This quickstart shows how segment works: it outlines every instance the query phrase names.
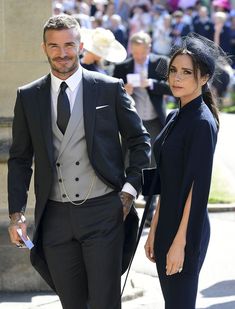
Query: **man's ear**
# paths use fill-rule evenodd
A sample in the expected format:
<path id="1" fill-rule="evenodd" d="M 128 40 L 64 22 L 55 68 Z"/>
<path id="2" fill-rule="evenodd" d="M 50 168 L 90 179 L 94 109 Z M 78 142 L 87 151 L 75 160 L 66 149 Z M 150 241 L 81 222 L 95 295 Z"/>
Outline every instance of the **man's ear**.
<path id="1" fill-rule="evenodd" d="M 78 51 L 79 55 L 82 55 L 84 50 L 83 51 L 83 46 L 84 46 L 83 42 L 80 42 L 79 47 L 79 53 Z"/>
<path id="2" fill-rule="evenodd" d="M 42 48 L 45 54 L 46 54 L 46 47 L 44 42 L 42 42 L 41 45 Z"/>

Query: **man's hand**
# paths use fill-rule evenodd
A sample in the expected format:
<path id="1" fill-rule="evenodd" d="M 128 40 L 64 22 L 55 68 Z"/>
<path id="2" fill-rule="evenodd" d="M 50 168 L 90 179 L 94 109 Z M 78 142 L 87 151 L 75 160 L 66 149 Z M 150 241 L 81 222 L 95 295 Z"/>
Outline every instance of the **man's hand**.
<path id="1" fill-rule="evenodd" d="M 142 78 L 140 87 L 143 88 L 151 87 L 152 84 L 151 79 L 145 79 L 147 78 L 143 79 Z"/>
<path id="2" fill-rule="evenodd" d="M 133 87 L 130 83 L 126 83 L 128 84 L 125 84 L 124 89 L 125 87 L 126 92 L 130 95 L 134 94 L 133 93 L 134 88 Z"/>
<path id="3" fill-rule="evenodd" d="M 123 205 L 123 209 L 124 221 L 129 212 L 134 201 L 134 196 L 126 192 L 122 191 L 119 194 L 121 201 Z"/>
<path id="4" fill-rule="evenodd" d="M 18 212 L 10 215 L 10 223 L 8 229 L 8 230 L 10 237 L 11 242 L 17 246 L 18 247 L 22 247 L 23 243 L 17 231 L 17 229 L 21 229 L 22 230 L 22 234 L 25 239 L 27 239 L 27 226 L 25 222 L 26 220 L 23 214 Z"/>

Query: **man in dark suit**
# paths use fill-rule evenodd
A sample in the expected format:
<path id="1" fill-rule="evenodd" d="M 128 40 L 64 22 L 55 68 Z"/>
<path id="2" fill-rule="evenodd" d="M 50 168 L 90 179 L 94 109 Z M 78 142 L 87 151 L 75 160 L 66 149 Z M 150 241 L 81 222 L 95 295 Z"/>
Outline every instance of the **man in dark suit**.
<path id="1" fill-rule="evenodd" d="M 110 309 L 121 308 L 120 285 L 124 228 L 123 219 L 128 215 L 134 199 L 140 188 L 142 168 L 148 166 L 150 151 L 149 135 L 145 130 L 120 80 L 83 69 L 79 64 L 78 58 L 83 45 L 80 41 L 80 29 L 76 19 L 67 15 L 57 15 L 49 19 L 44 26 L 43 48 L 51 67 L 51 74 L 18 89 L 13 124 L 13 141 L 10 151 L 8 179 L 9 210 L 10 218 L 9 232 L 12 243 L 21 246 L 21 242 L 16 229 L 21 228 L 24 238 L 27 234 L 27 227 L 24 216 L 27 200 L 27 194 L 32 172 L 32 158 L 35 162 L 35 195 L 36 193 L 34 247 L 31 251 L 31 263 L 59 296 L 64 309 Z M 120 142 L 120 134 L 126 139 L 130 154 L 130 164 L 125 171 Z"/>
<path id="2" fill-rule="evenodd" d="M 167 83 L 165 80 L 167 69 L 167 65 L 168 59 L 163 56 L 159 56 L 151 53 L 151 37 L 146 33 L 141 31 L 132 35 L 130 39 L 131 57 L 123 62 L 115 66 L 113 76 L 119 78 L 123 79 L 127 93 L 131 95 L 135 102 L 137 111 L 142 120 L 144 125 L 149 133 L 151 138 L 151 143 L 153 143 L 156 137 L 164 126 L 166 118 L 166 111 L 163 99 L 164 94 L 170 95 L 171 92 Z M 149 227 L 155 206 L 155 199 L 151 206 L 146 222 Z M 151 165 L 155 166 L 154 156 L 152 156 Z"/>
<path id="3" fill-rule="evenodd" d="M 201 6 L 199 9 L 198 14 L 198 18 L 193 22 L 193 26 L 194 32 L 195 32 L 213 41 L 214 39 L 214 25 L 210 17 L 209 16 L 208 8 L 205 6 Z"/>

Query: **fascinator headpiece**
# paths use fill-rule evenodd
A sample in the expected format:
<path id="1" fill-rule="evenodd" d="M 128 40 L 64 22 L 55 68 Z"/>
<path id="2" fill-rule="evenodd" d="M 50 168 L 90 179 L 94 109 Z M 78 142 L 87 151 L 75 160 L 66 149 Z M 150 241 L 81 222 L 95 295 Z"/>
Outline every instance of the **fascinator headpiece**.
<path id="1" fill-rule="evenodd" d="M 170 58 L 179 53 L 186 54 L 190 54 L 209 76 L 209 80 L 213 78 L 217 72 L 220 72 L 220 68 L 222 68 L 229 65 L 229 58 L 223 50 L 216 44 L 212 41 L 198 34 L 191 32 L 186 36 L 182 38 L 182 42 L 180 46 L 173 46 L 171 51 Z M 160 74 L 165 75 L 165 78 L 167 78 L 168 72 L 168 67 L 165 62 L 159 64 L 156 70 Z"/>

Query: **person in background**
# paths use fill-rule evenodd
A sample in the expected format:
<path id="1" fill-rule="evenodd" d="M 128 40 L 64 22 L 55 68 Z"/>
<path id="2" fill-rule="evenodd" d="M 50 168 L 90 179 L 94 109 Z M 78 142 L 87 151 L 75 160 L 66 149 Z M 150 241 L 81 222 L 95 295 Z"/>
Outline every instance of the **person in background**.
<path id="1" fill-rule="evenodd" d="M 157 25 L 157 26 L 153 28 L 153 32 L 152 36 L 153 44 L 152 49 L 154 53 L 161 55 L 169 56 L 171 50 L 172 44 L 172 40 L 171 31 L 172 31 L 171 27 L 171 23 L 172 19 L 170 14 L 164 14 L 162 17 L 162 22 Z"/>
<path id="2" fill-rule="evenodd" d="M 122 63 L 115 65 L 113 76 L 119 78 L 123 79 L 127 93 L 134 99 L 137 111 L 143 122 L 143 123 L 150 135 L 152 143 L 165 124 L 166 112 L 163 96 L 166 94 L 170 96 L 171 92 L 167 83 L 163 79 L 161 74 L 158 74 L 158 68 L 161 67 L 166 69 L 167 65 L 167 58 L 151 53 L 151 38 L 147 33 L 140 31 L 142 32 L 135 33 L 130 39 L 131 57 Z M 155 201 L 154 198 L 147 218 L 146 225 L 149 226 L 152 218 L 155 207 Z M 155 166 L 155 161 L 153 156 L 152 156 L 151 166 Z M 132 79 L 138 77 L 137 83 Z M 124 154 L 125 152 L 125 141 L 123 141 L 124 145 Z"/>
<path id="3" fill-rule="evenodd" d="M 110 25 L 109 30 L 111 30 L 114 35 L 116 40 L 120 43 L 126 48 L 127 48 L 127 44 L 128 40 L 127 30 L 125 26 L 123 25 L 121 17 L 117 14 L 113 14 L 110 18 Z"/>
<path id="4" fill-rule="evenodd" d="M 224 12 L 215 12 L 213 17 L 214 19 L 214 42 L 218 45 L 228 54 L 232 53 L 231 52 L 231 45 L 230 41 L 231 31 L 230 26 L 229 26 L 226 24 L 227 20 L 227 14 Z"/>
<path id="5" fill-rule="evenodd" d="M 227 18 L 227 14 L 224 12 L 218 11 L 214 13 L 214 30 L 215 28 L 214 36 L 214 42 L 222 48 L 227 54 L 227 55 L 231 55 L 231 27 L 226 24 Z M 219 72 L 214 79 L 212 84 L 214 88 L 214 92 L 215 96 L 219 98 L 220 105 L 224 104 L 223 103 L 223 100 L 226 95 L 227 91 L 230 81 L 230 67 L 231 66 L 228 65 L 224 66 L 220 66 L 218 69 Z"/>
<path id="6" fill-rule="evenodd" d="M 92 28 L 92 25 L 90 13 L 90 7 L 87 3 L 83 2 L 80 2 L 76 7 L 76 13 L 73 14 L 73 16 L 79 23 L 80 27 L 84 28 L 88 28 L 88 29 Z"/>
<path id="7" fill-rule="evenodd" d="M 127 55 L 126 49 L 116 40 L 113 34 L 110 30 L 99 27 L 94 29 L 88 29 L 82 28 L 81 31 L 82 38 L 84 51 L 81 60 L 81 65 L 88 70 L 95 71 L 106 74 L 111 75 L 111 69 L 109 65 L 105 66 L 105 61 L 112 64 L 121 62 L 125 60 Z"/>
<path id="8" fill-rule="evenodd" d="M 151 28 L 152 24 L 152 14 L 150 14 L 149 7 L 146 5 L 139 5 L 135 4 L 132 8 L 130 18 L 129 17 L 128 30 L 129 38 L 127 51 L 129 56 L 131 53 L 131 44 L 130 39 L 132 35 L 141 31 L 148 33 Z"/>
<path id="9" fill-rule="evenodd" d="M 210 17 L 209 18 L 208 8 L 205 6 L 201 6 L 198 11 L 198 17 L 193 24 L 194 32 L 198 33 L 198 34 L 203 36 L 213 41 L 214 39 L 214 25 Z"/>
<path id="10" fill-rule="evenodd" d="M 165 127 L 157 137 L 153 149 L 159 172 L 161 187 L 158 203 L 145 246 L 146 257 L 156 264 L 161 287 L 165 302 L 165 308 L 170 309 L 195 309 L 199 274 L 206 254 L 210 236 L 210 227 L 207 208 L 208 197 L 210 188 L 213 159 L 219 127 L 219 120 L 217 107 L 209 87 L 208 82 L 213 78 L 217 64 L 221 61 L 225 64 L 226 60 L 225 53 L 211 41 L 196 34 L 189 34 L 182 42 L 181 46 L 175 48 L 170 60 L 167 78 L 173 95 L 178 98 L 179 108 L 168 115 Z"/>
<path id="11" fill-rule="evenodd" d="M 171 35 L 172 39 L 172 43 L 175 45 L 180 45 L 181 43 L 182 37 L 187 35 L 190 31 L 190 26 L 183 21 L 183 17 L 184 15 L 182 11 L 178 10 L 172 14 L 173 19 Z"/>
<path id="12" fill-rule="evenodd" d="M 234 70 L 235 68 L 235 10 L 233 10 L 232 12 L 231 10 L 230 17 L 230 44 L 231 48 L 232 62 L 232 66 Z"/>
<path id="13" fill-rule="evenodd" d="M 230 0 L 213 0 L 212 3 L 213 9 L 214 7 L 215 12 L 222 12 L 229 13 L 230 9 L 231 9 L 231 5 Z"/>
<path id="14" fill-rule="evenodd" d="M 123 253 L 124 229 L 124 222 L 140 189 L 142 168 L 147 167 L 149 163 L 150 149 L 149 135 L 143 126 L 130 98 L 126 93 L 121 81 L 96 72 L 86 71 L 79 63 L 79 55 L 83 47 L 80 35 L 80 27 L 75 18 L 67 15 L 58 15 L 50 18 L 44 26 L 42 46 L 50 64 L 51 72 L 47 75 L 18 89 L 13 122 L 13 138 L 8 165 L 8 190 L 10 225 L 9 230 L 11 242 L 18 246 L 23 245 L 16 229 L 21 229 L 25 239 L 27 235 L 27 226 L 24 215 L 27 202 L 27 195 L 32 173 L 32 162 L 34 157 L 36 202 L 35 209 L 35 221 L 34 246 L 31 251 L 31 262 L 39 273 L 59 296 L 63 309 L 121 309 L 120 289 Z M 130 165 L 125 169 L 120 141 L 120 135 L 127 141 L 130 157 Z"/>

